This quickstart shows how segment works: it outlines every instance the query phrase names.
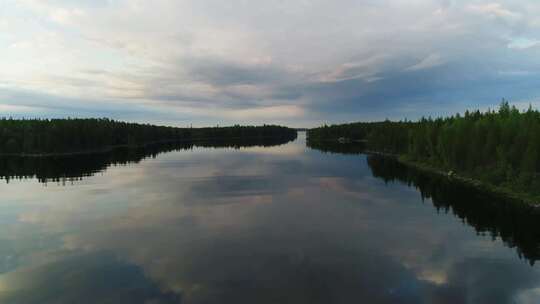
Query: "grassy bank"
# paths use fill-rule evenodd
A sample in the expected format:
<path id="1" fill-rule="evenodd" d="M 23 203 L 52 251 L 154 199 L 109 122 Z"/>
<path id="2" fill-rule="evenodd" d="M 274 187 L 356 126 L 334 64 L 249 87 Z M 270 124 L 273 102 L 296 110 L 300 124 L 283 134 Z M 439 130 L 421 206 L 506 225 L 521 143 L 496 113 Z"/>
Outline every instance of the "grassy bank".
<path id="1" fill-rule="evenodd" d="M 474 188 L 480 191 L 491 193 L 501 198 L 512 201 L 527 204 L 535 207 L 540 208 L 540 197 L 529 193 L 519 192 L 513 189 L 506 187 L 494 185 L 484 181 L 466 176 L 455 172 L 450 177 L 448 171 L 429 164 L 413 160 L 405 155 L 398 156 L 385 154 L 385 156 L 394 158 L 401 163 L 409 167 L 420 171 L 426 174 L 431 174 L 441 176 L 443 176 L 456 183 L 460 183 Z"/>

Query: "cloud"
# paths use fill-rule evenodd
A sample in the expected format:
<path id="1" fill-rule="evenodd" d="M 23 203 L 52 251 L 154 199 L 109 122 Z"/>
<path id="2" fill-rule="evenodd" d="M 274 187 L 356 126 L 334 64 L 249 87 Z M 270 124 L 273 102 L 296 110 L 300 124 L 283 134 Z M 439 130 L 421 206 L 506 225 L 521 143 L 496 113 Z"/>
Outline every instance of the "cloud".
<path id="1" fill-rule="evenodd" d="M 301 106 L 293 105 L 285 105 L 281 106 L 273 106 L 250 109 L 245 109 L 231 112 L 225 115 L 237 118 L 249 117 L 256 118 L 268 118 L 275 117 L 279 116 L 287 118 L 301 117 L 305 113 Z"/>
<path id="2" fill-rule="evenodd" d="M 538 46 L 540 42 L 539 40 L 533 40 L 531 39 L 518 37 L 518 38 L 512 40 L 508 45 L 509 48 L 520 49 L 527 49 L 533 47 Z"/>
<path id="3" fill-rule="evenodd" d="M 166 122 L 187 118 L 205 124 L 213 124 L 218 120 L 234 123 L 248 122 L 251 114 L 265 108 L 272 109 L 277 106 L 301 109 L 296 115 L 282 117 L 279 112 L 270 110 L 266 119 L 285 123 L 315 125 L 327 120 L 378 119 L 387 112 L 392 112 L 392 118 L 411 114 L 406 109 L 423 108 L 430 98 L 432 107 L 458 108 L 464 105 L 495 103 L 501 98 L 520 99 L 540 96 L 540 89 L 534 84 L 534 75 L 524 76 L 520 88 L 508 86 L 505 91 L 491 87 L 494 77 L 513 77 L 497 71 L 536 70 L 540 58 L 536 50 L 536 41 L 540 40 L 540 5 L 534 1 L 461 1 L 418 0 L 411 4 L 404 1 L 310 1 L 258 3 L 234 0 L 223 3 L 211 0 L 197 1 L 156 0 L 151 3 L 133 0 L 110 1 L 8 0 L 0 13 L 0 29 L 9 28 L 0 35 L 0 84 L 6 88 L 68 98 L 81 105 L 64 109 L 73 117 L 79 114 L 74 108 L 92 107 L 88 100 L 110 100 L 128 105 L 147 106 L 150 120 Z M 457 91 L 470 92 L 469 96 L 454 97 Z M 449 79 L 458 80 L 456 85 L 442 84 Z M 226 114 L 233 109 L 247 116 Z M 110 113 L 119 118 L 128 117 L 120 112 Z M 398 89 L 405 89 L 399 94 L 393 94 Z"/>
<path id="4" fill-rule="evenodd" d="M 419 70 L 432 68 L 438 66 L 439 66 L 445 63 L 441 56 L 437 54 L 430 54 L 430 55 L 423 59 L 419 62 L 416 64 L 405 69 L 405 70 L 410 71 L 415 71 Z"/>
<path id="5" fill-rule="evenodd" d="M 522 16 L 518 13 L 505 8 L 499 3 L 486 3 L 484 4 L 477 4 L 469 5 L 467 8 L 471 11 L 488 16 L 492 17 L 496 17 L 512 19 L 518 19 Z"/>

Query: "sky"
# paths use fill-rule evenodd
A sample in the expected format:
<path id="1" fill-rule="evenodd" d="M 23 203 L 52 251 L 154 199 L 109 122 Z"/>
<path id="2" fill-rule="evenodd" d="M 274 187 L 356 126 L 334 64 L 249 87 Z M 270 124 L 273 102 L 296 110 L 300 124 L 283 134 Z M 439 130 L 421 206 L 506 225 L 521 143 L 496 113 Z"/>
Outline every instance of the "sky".
<path id="1" fill-rule="evenodd" d="M 490 1 L 432 0 L 282 0 L 269 1 L 233 0 L 0 0 L 0 116 L 27 117 L 107 117 L 121 120 L 180 126 L 194 126 L 273 123 L 299 127 L 310 127 L 328 123 L 398 119 L 446 115 L 471 109 L 494 108 L 504 98 L 521 108 L 540 105 L 540 0 Z"/>

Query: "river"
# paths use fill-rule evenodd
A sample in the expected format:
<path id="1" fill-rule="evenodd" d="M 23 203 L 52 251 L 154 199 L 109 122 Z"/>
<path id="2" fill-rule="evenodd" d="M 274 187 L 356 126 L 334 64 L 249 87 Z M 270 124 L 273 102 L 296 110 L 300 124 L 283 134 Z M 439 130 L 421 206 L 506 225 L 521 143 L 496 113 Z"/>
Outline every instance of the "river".
<path id="1" fill-rule="evenodd" d="M 66 161 L 57 159 L 26 162 L 6 161 L 0 189 L 0 303 L 12 304 L 117 303 L 311 303 L 540 303 L 540 270 L 535 263 L 540 256 L 540 216 L 537 211 L 518 206 L 454 185 L 443 178 L 425 177 L 390 160 L 374 156 L 323 152 L 306 147 L 305 134 L 301 132 L 295 141 L 273 146 L 211 147 L 191 147 L 117 156 L 94 156 Z"/>

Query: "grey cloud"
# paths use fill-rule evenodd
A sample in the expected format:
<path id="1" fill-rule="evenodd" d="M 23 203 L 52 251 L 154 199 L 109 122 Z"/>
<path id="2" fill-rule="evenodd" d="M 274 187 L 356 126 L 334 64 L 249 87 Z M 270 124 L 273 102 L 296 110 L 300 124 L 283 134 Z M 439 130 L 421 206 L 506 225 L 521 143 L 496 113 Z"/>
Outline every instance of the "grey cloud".
<path id="1" fill-rule="evenodd" d="M 0 93 L 0 97 L 4 104 L 49 110 L 52 111 L 58 110 L 67 113 L 74 111 L 83 113 L 84 112 L 100 113 L 104 114 L 118 111 L 119 112 L 126 112 L 124 106 L 111 104 L 104 101 L 88 100 L 84 103 L 81 103 L 79 98 L 70 98 L 44 94 L 36 92 L 20 90 L 2 90 Z M 133 111 L 133 109 L 127 112 Z"/>
<path id="2" fill-rule="evenodd" d="M 28 111 L 17 113 L 18 112 L 0 113 L 0 117 L 5 116 L 32 118 L 54 118 L 77 117 L 105 117 L 122 120 L 159 123 L 167 120 L 170 124 L 187 123 L 187 118 L 177 114 L 172 114 L 162 110 L 149 108 L 142 104 L 134 105 L 130 103 L 128 107 L 125 100 L 119 100 L 85 99 L 83 103 L 80 98 L 72 98 L 40 93 L 26 90 L 5 90 L 0 90 L 0 104 L 4 104 L 10 106 L 23 107 Z"/>
<path id="3" fill-rule="evenodd" d="M 228 61 L 212 57 L 195 57 L 176 62 L 166 67 L 156 67 L 149 70 L 145 76 L 130 75 L 127 79 L 137 84 L 143 88 L 140 98 L 159 101 L 172 105 L 185 105 L 201 107 L 214 107 L 232 109 L 243 109 L 261 106 L 279 105 L 285 102 L 293 103 L 302 97 L 302 75 L 298 75 L 271 63 L 255 64 Z"/>
<path id="4" fill-rule="evenodd" d="M 424 0 L 409 4 L 399 1 L 326 1 L 257 3 L 245 1 L 158 1 L 148 8 L 148 3 L 69 1 L 46 1 L 32 7 L 36 15 L 49 14 L 63 8 L 80 10 L 80 15 L 64 17 L 70 29 L 103 54 L 117 57 L 107 59 L 130 62 L 104 68 L 94 64 L 84 66 L 74 63 L 72 69 L 81 75 L 64 75 L 48 86 L 64 86 L 80 90 L 80 96 L 74 103 L 85 105 L 84 91 L 90 87 L 105 98 L 122 100 L 127 104 L 146 103 L 176 109 L 183 107 L 198 108 L 200 113 L 216 108 L 245 110 L 274 105 L 300 105 L 306 114 L 304 120 L 313 126 L 326 120 L 377 119 L 384 117 L 416 117 L 438 109 L 461 110 L 465 107 L 494 104 L 502 97 L 519 101 L 540 96 L 537 84 L 540 58 L 538 46 L 512 47 L 527 44 L 523 42 L 540 40 L 540 5 L 533 1 L 453 1 Z M 37 89 L 16 83 L 15 89 Z M 70 37 L 55 28 L 56 33 L 69 41 Z M 156 121 L 162 116 L 158 112 L 149 114 Z M 83 46 L 73 45 L 68 51 L 79 50 Z"/>
<path id="5" fill-rule="evenodd" d="M 252 65 L 215 60 L 208 58 L 202 58 L 204 59 L 195 60 L 190 63 L 190 59 L 186 60 L 187 73 L 189 73 L 193 80 L 219 86 L 272 83 L 278 81 L 283 74 L 283 73 L 269 65 Z"/>

